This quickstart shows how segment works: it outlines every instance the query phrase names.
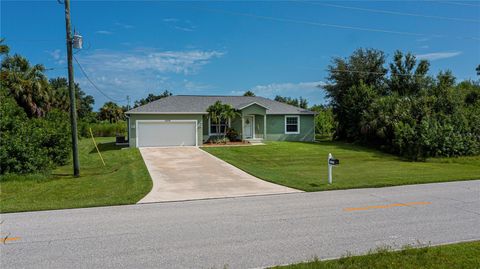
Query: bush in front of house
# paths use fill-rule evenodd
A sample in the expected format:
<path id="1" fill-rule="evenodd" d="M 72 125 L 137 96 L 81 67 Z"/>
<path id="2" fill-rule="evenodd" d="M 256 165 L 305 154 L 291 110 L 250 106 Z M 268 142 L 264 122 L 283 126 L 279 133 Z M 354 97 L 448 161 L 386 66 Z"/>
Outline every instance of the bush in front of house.
<path id="1" fill-rule="evenodd" d="M 13 98 L 1 94 L 2 101 L 0 104 L 0 161 L 1 165 L 0 174 L 17 173 L 21 174 L 30 173 L 46 172 L 58 165 L 65 164 L 69 158 L 71 144 L 70 141 L 70 129 L 67 113 L 53 110 L 49 112 L 44 118 L 28 118 L 25 112 L 16 102 Z"/>
<path id="2" fill-rule="evenodd" d="M 226 137 L 230 140 L 228 141 L 240 141 L 239 134 L 240 133 L 233 128 L 228 128 L 226 133 Z"/>
<path id="3" fill-rule="evenodd" d="M 225 144 L 231 141 L 230 140 L 228 137 L 221 135 L 213 135 L 211 136 L 210 136 L 206 142 L 206 143 L 217 144 Z"/>

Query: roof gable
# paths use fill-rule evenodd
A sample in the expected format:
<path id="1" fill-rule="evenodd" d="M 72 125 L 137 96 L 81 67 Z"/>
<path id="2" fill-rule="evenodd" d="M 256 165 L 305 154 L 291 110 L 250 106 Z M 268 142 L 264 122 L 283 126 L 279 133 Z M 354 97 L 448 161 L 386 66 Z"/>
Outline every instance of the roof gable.
<path id="1" fill-rule="evenodd" d="M 244 109 L 253 105 L 257 105 L 264 108 L 268 110 L 268 109 L 269 108 L 264 105 L 260 104 L 256 102 L 252 102 L 250 103 L 242 104 L 235 108 L 239 110 L 240 110 Z"/>

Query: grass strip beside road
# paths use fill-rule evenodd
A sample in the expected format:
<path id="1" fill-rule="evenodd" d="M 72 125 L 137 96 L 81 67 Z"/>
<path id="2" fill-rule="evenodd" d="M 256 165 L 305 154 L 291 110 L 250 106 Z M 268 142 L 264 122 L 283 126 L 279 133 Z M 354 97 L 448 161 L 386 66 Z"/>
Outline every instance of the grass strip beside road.
<path id="1" fill-rule="evenodd" d="M 406 247 L 399 251 L 393 251 L 388 248 L 378 249 L 362 256 L 347 256 L 339 259 L 322 261 L 314 259 L 313 261 L 283 266 L 271 267 L 277 269 L 352 269 L 356 268 L 383 269 L 441 269 L 464 268 L 471 268 L 473 269 L 480 268 L 480 241 L 460 243 L 431 247 L 418 248 Z"/>

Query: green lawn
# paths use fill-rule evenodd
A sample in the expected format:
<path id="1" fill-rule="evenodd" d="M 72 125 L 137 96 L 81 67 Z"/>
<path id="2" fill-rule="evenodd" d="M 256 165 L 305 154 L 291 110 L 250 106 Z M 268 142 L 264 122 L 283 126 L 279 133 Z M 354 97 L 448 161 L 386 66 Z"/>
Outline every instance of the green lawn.
<path id="1" fill-rule="evenodd" d="M 388 186 L 410 184 L 461 180 L 480 179 L 480 156 L 455 158 L 438 158 L 430 159 L 425 162 L 417 162 L 405 161 L 398 157 L 360 146 L 339 142 L 329 142 L 325 141 L 317 143 L 289 142 L 268 142 L 267 145 L 244 147 L 205 147 L 204 150 L 228 162 L 253 175 L 268 181 L 306 191 L 318 191 L 323 190 Z M 328 185 L 327 178 L 327 158 L 329 151 L 340 160 L 340 165 L 333 168 L 333 184 Z"/>
<path id="2" fill-rule="evenodd" d="M 461 243 L 434 247 L 420 248 L 416 249 L 412 248 L 406 248 L 400 251 L 390 251 L 387 249 L 379 250 L 363 256 L 352 256 L 334 260 L 324 261 L 313 260 L 314 261 L 285 266 L 273 267 L 279 269 L 351 269 L 355 268 L 384 269 L 395 269 L 399 268 L 406 269 L 417 269 L 424 268 L 433 269 L 470 268 L 475 269 L 480 268 L 480 241 L 475 242 Z"/>
<path id="3" fill-rule="evenodd" d="M 107 166 L 104 167 L 95 149 L 91 139 L 83 139 L 79 141 L 80 169 L 81 175 L 78 179 L 72 177 L 72 164 L 57 168 L 50 176 L 41 175 L 13 176 L 3 177 L 0 183 L 0 212 L 12 212 L 86 207 L 112 205 L 131 204 L 136 203 L 148 193 L 152 187 L 152 182 L 148 172 L 138 149 L 122 149 L 114 144 L 115 138 L 96 138 Z"/>

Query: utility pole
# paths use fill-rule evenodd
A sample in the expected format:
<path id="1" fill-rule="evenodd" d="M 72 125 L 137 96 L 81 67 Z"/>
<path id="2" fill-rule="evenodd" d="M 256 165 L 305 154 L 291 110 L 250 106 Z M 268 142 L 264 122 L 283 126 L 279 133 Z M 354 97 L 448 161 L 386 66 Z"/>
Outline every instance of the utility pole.
<path id="1" fill-rule="evenodd" d="M 74 176 L 78 177 L 80 174 L 78 151 L 77 121 L 76 101 L 75 94 L 75 90 L 74 77 L 72 57 L 73 43 L 73 39 L 71 31 L 70 12 L 70 0 L 64 0 L 65 8 L 66 34 L 67 55 L 68 67 L 69 92 L 70 100 L 70 110 L 71 130 L 72 142 L 73 164 L 73 168 Z"/>

